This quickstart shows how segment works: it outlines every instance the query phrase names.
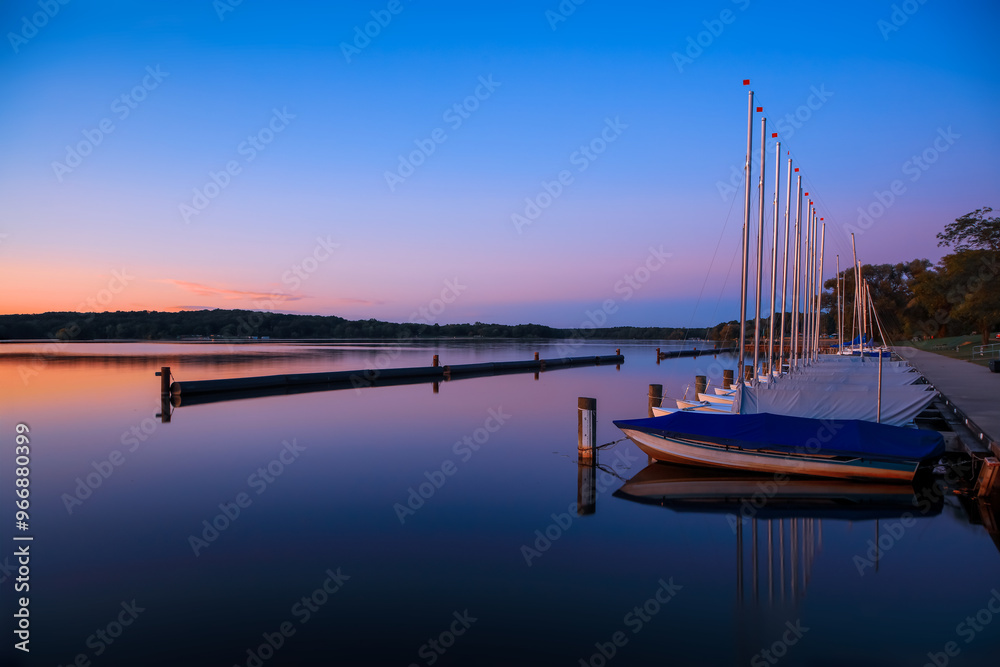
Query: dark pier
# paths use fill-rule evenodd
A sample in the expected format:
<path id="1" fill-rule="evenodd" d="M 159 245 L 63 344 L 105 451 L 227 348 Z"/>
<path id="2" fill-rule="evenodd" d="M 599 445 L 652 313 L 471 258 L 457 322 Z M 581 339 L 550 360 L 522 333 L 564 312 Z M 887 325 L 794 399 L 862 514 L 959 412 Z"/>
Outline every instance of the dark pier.
<path id="1" fill-rule="evenodd" d="M 377 369 L 373 368 L 335 372 L 279 375 L 178 382 L 169 385 L 169 398 L 174 407 L 251 397 L 378 386 L 442 382 L 456 379 L 516 373 L 536 373 L 563 368 L 602 365 L 618 366 L 624 362 L 624 356 L 620 354 L 611 355 L 547 359 L 531 360 L 404 368 Z M 160 374 L 169 373 L 169 369 L 163 369 Z"/>

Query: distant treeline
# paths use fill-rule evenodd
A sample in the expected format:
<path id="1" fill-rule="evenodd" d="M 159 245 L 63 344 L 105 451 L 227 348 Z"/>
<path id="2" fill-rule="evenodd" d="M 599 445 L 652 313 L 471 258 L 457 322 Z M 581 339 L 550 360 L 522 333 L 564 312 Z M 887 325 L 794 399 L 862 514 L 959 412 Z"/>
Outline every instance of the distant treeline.
<path id="1" fill-rule="evenodd" d="M 187 338 L 208 337 L 243 339 L 266 337 L 270 339 L 405 339 L 447 337 L 464 338 L 536 338 L 633 339 L 648 340 L 704 338 L 709 331 L 703 328 L 639 327 L 621 327 L 586 329 L 560 329 L 536 324 L 508 325 L 482 323 L 446 324 L 394 323 L 372 319 L 352 321 L 336 316 L 317 316 L 274 313 L 256 311 L 215 309 L 177 312 L 142 311 L 123 311 L 96 313 L 58 312 L 35 314 L 0 315 L 0 340 L 25 339 L 93 340 L 102 339 L 178 340 Z"/>

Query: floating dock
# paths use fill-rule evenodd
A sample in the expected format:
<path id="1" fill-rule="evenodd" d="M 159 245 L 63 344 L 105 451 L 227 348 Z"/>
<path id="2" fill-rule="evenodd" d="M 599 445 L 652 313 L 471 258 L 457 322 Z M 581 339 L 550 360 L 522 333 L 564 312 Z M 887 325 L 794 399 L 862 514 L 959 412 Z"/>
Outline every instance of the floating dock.
<path id="1" fill-rule="evenodd" d="M 174 406 L 187 405 L 239 398 L 338 389 L 448 381 L 454 379 L 516 373 L 536 373 L 563 368 L 602 365 L 618 366 L 624 362 L 623 354 L 549 359 L 526 360 L 439 366 L 380 369 L 371 368 L 320 373 L 290 374 L 250 377 L 164 383 L 165 390 Z M 166 376 L 169 377 L 169 369 L 165 368 Z"/>

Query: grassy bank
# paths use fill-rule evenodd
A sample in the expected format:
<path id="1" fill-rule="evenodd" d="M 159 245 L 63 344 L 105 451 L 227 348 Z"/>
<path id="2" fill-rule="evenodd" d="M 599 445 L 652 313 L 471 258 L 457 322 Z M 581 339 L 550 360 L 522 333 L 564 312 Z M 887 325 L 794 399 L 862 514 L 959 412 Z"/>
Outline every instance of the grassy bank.
<path id="1" fill-rule="evenodd" d="M 986 366 L 989 358 L 973 358 L 973 349 L 981 344 L 981 335 L 972 335 L 944 337 L 915 342 L 907 340 L 895 342 L 895 345 L 912 347 L 944 356 Z M 1000 343 L 993 333 L 990 340 Z"/>

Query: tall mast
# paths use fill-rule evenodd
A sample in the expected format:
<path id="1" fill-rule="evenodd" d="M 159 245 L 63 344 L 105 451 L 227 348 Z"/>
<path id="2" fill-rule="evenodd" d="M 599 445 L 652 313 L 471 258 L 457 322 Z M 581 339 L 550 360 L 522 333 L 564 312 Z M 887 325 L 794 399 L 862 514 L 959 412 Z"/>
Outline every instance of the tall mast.
<path id="1" fill-rule="evenodd" d="M 742 268 L 740 312 L 740 332 L 738 376 L 741 386 L 743 381 L 744 373 L 746 333 L 746 313 L 748 266 L 749 234 L 749 224 L 751 193 L 751 181 L 752 127 L 754 104 L 754 92 L 749 90 L 748 113 L 747 145 L 745 167 L 745 204 L 742 243 Z"/>
<path id="2" fill-rule="evenodd" d="M 793 367 L 798 365 L 799 342 L 798 329 L 799 323 L 800 267 L 801 229 L 802 192 L 801 174 L 797 178 L 797 201 L 795 223 L 795 240 L 793 266 L 793 283 L 792 288 L 793 292 L 792 305 L 792 329 L 791 334 L 792 354 L 791 358 Z"/>
<path id="3" fill-rule="evenodd" d="M 815 330 L 815 344 L 814 353 L 818 358 L 819 350 L 821 314 L 821 302 L 823 283 L 823 274 L 825 241 L 825 222 L 821 227 L 820 248 L 819 261 L 817 269 L 817 276 L 816 309 L 816 316 L 817 324 Z"/>
<path id="4" fill-rule="evenodd" d="M 779 210 L 778 203 L 780 184 L 780 141 L 776 141 L 775 154 L 775 186 L 773 204 L 773 224 L 771 258 L 771 278 L 768 357 L 769 380 L 774 377 L 773 369 L 774 361 L 775 306 L 776 298 L 777 256 Z M 772 133 L 772 137 L 777 137 L 777 133 Z"/>
<path id="5" fill-rule="evenodd" d="M 837 281 L 836 285 L 837 303 L 837 323 L 838 349 L 842 349 L 843 343 L 842 320 L 841 285 L 842 287 L 839 260 L 839 253 L 836 256 Z"/>
<path id="6" fill-rule="evenodd" d="M 855 285 L 854 286 L 854 312 L 852 315 L 852 330 L 856 324 L 860 330 L 860 305 L 859 276 L 858 263 L 856 253 L 856 245 L 854 233 L 852 231 L 851 235 L 852 241 L 853 267 Z M 854 336 L 851 337 L 853 341 Z"/>
<path id="7" fill-rule="evenodd" d="M 863 271 L 860 262 L 858 264 L 858 280 L 860 285 L 862 285 L 861 292 L 861 303 L 864 305 L 860 312 L 861 314 L 862 350 L 862 356 L 864 351 L 864 339 L 866 335 L 868 322 L 867 321 L 867 304 L 864 299 L 863 276 Z"/>
<path id="8" fill-rule="evenodd" d="M 779 342 L 778 363 L 778 370 L 780 375 L 783 368 L 782 357 L 783 359 L 786 303 L 788 260 L 789 231 L 790 211 L 792 158 L 788 158 L 787 165 L 786 202 L 785 219 L 782 282 L 781 325 Z"/>
<path id="9" fill-rule="evenodd" d="M 759 191 L 759 217 L 757 229 L 756 282 L 756 302 L 754 348 L 754 384 L 757 384 L 760 356 L 760 326 L 762 287 L 763 238 L 764 210 L 764 180 L 766 141 L 766 118 L 762 115 L 760 126 L 760 154 L 761 158 L 758 187 Z"/>
<path id="10" fill-rule="evenodd" d="M 810 285 L 812 254 L 812 201 L 807 199 L 806 221 L 806 237 L 803 284 L 803 361 L 807 360 L 811 357 L 810 350 L 812 337 L 811 336 L 811 283 Z"/>

